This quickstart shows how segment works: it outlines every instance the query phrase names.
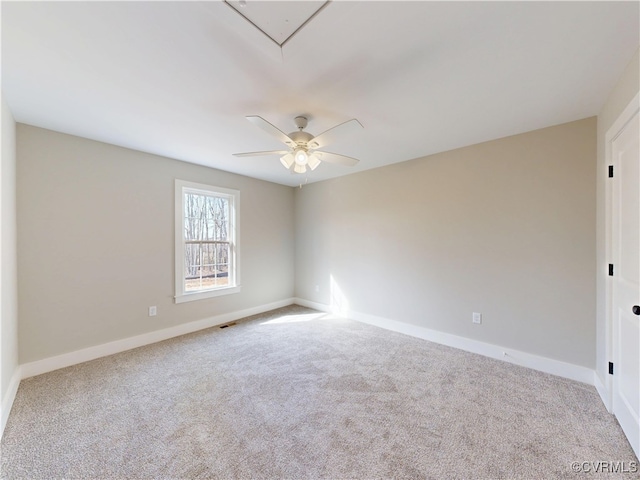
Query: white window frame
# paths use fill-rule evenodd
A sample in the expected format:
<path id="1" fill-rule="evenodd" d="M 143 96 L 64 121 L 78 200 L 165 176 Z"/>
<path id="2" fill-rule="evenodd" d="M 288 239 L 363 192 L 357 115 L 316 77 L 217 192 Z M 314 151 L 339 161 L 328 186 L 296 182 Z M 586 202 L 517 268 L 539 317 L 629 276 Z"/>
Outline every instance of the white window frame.
<path id="1" fill-rule="evenodd" d="M 240 223 L 240 192 L 236 190 L 175 179 L 175 243 L 174 247 L 175 253 L 175 303 L 181 303 L 231 294 L 239 293 L 241 289 L 240 280 L 240 249 L 239 245 L 240 235 L 239 227 Z M 184 260 L 185 245 L 184 230 L 185 220 L 184 216 L 185 210 L 184 201 L 186 193 L 221 196 L 227 198 L 229 202 L 229 220 L 230 226 L 229 230 L 230 242 L 229 265 L 229 285 L 193 292 L 186 292 L 184 286 L 185 258 Z"/>

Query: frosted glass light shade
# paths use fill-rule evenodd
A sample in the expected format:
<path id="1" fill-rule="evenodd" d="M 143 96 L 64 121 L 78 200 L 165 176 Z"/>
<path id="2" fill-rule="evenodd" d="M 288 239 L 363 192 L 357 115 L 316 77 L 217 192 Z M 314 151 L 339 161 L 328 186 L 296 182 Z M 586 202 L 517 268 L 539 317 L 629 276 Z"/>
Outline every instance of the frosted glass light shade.
<path id="1" fill-rule="evenodd" d="M 280 158 L 280 160 L 283 166 L 288 169 L 293 165 L 294 161 L 294 156 L 290 153 L 287 154 Z"/>
<path id="2" fill-rule="evenodd" d="M 306 151 L 302 149 L 297 149 L 294 153 L 295 159 L 295 163 L 301 166 L 302 166 L 306 165 L 308 160 L 308 156 Z"/>
<path id="3" fill-rule="evenodd" d="M 317 167 L 321 162 L 319 158 L 315 155 L 313 154 L 308 157 L 308 165 L 311 170 L 315 170 Z"/>

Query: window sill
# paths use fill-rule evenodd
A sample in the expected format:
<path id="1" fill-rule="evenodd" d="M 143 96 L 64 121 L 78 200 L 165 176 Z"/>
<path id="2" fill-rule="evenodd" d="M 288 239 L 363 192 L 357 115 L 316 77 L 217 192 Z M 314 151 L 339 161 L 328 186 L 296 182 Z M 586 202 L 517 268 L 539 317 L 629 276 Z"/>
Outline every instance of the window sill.
<path id="1" fill-rule="evenodd" d="M 238 286 L 219 288 L 210 290 L 191 293 L 185 293 L 180 295 L 176 295 L 174 298 L 176 304 L 221 296 L 239 293 L 242 287 L 238 285 Z"/>

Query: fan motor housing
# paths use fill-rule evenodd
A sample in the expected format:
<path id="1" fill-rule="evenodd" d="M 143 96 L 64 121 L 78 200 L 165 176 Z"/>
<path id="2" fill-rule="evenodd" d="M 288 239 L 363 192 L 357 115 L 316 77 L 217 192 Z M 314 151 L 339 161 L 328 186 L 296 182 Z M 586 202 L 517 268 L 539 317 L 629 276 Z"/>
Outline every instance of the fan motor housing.
<path id="1" fill-rule="evenodd" d="M 302 147 L 306 147 L 308 143 L 315 137 L 307 132 L 301 131 L 295 131 L 288 135 L 297 145 Z"/>

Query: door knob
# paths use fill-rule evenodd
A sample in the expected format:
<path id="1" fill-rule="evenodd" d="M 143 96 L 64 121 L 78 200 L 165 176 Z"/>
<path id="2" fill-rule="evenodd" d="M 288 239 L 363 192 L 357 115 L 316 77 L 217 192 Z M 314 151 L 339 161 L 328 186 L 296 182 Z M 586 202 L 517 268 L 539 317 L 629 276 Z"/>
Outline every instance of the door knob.
<path id="1" fill-rule="evenodd" d="M 640 315 L 640 306 L 636 305 L 635 304 L 632 308 L 633 313 L 636 315 Z"/>

